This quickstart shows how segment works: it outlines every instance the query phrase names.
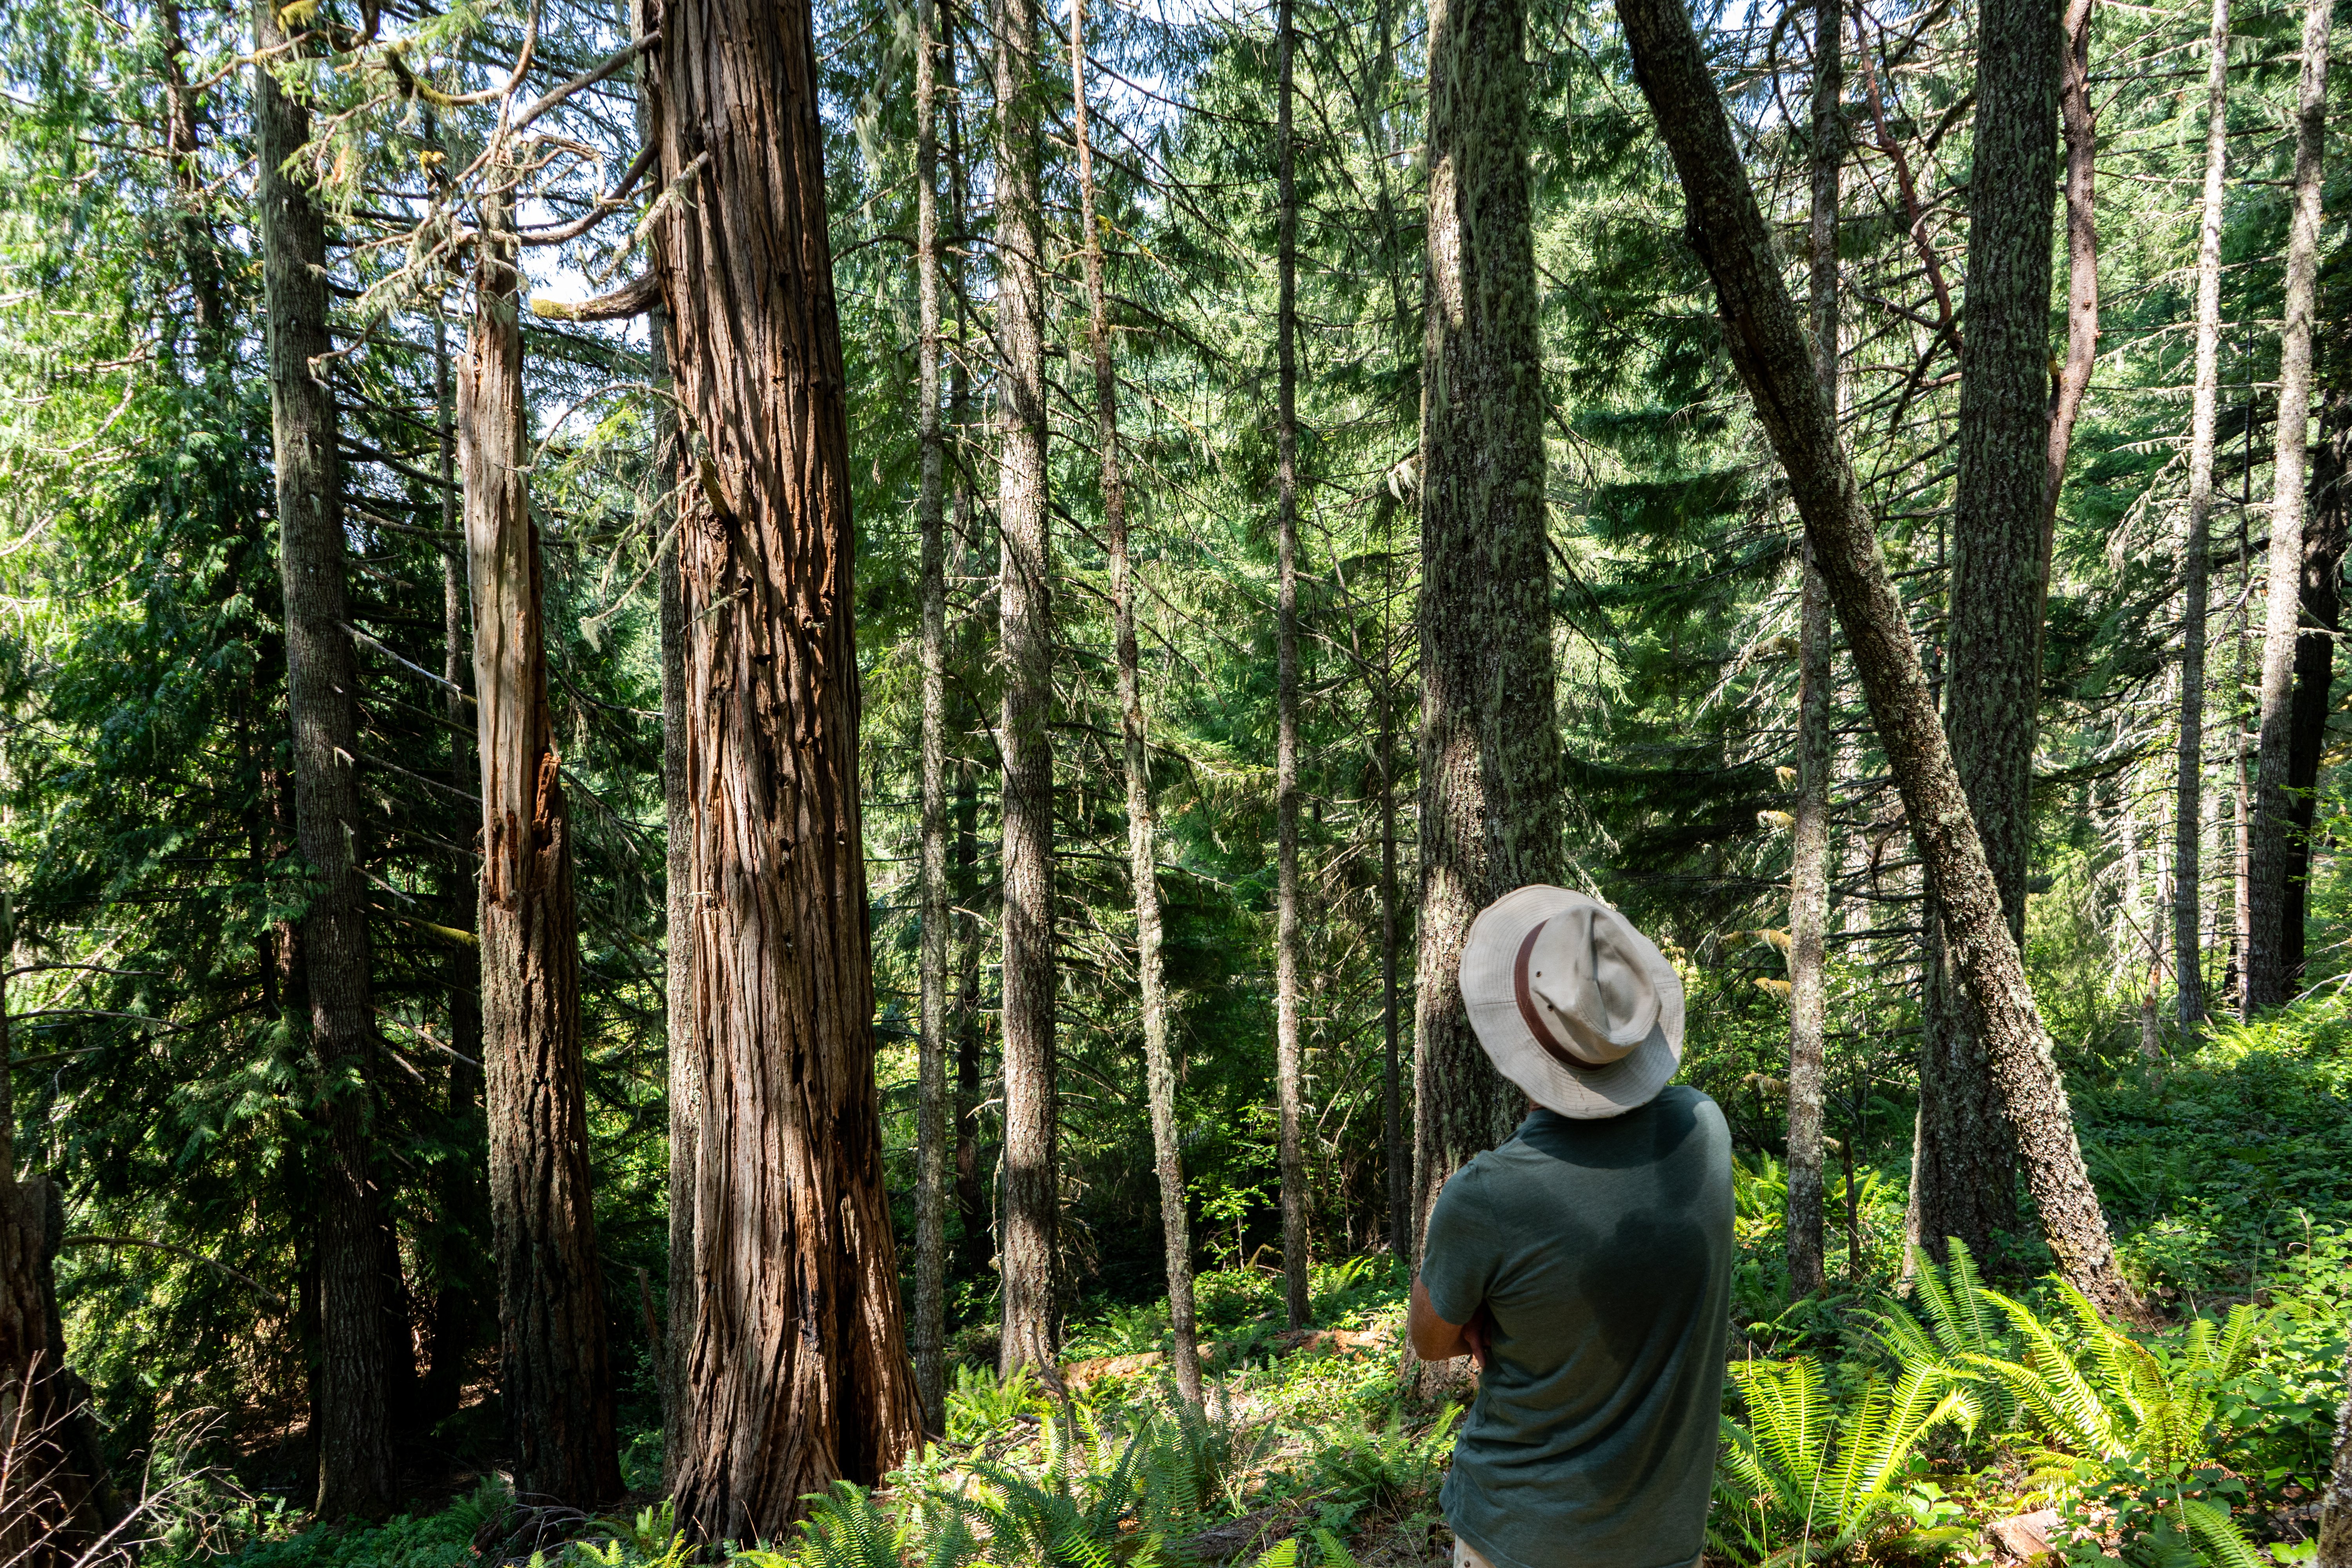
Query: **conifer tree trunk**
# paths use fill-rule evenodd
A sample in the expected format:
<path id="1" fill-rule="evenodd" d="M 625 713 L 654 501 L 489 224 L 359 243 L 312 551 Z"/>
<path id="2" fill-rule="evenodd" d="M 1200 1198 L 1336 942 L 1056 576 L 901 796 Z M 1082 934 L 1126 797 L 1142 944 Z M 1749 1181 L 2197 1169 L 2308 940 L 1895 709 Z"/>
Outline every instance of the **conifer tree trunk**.
<path id="1" fill-rule="evenodd" d="M 200 355 L 209 363 L 218 356 L 220 334 L 226 323 L 221 272 L 211 229 L 203 214 L 204 184 L 198 132 L 199 93 L 186 75 L 184 31 L 178 0 L 162 0 L 155 10 L 163 55 L 161 72 L 164 92 L 164 137 L 178 212 L 175 217 L 184 269 L 189 282 L 194 331 Z"/>
<path id="2" fill-rule="evenodd" d="M 1406 1136 L 1400 1046 L 1399 944 L 1394 697 L 1383 649 L 1378 749 L 1381 797 L 1381 952 L 1382 1002 L 1382 1126 L 1387 1183 L 1389 1240 L 1391 1258 L 1402 1262 L 1413 1258 L 1413 1210 L 1410 1146 Z"/>
<path id="3" fill-rule="evenodd" d="M 2321 393 L 2320 437 L 2311 452 L 2310 512 L 2305 533 L 2301 582 L 2302 626 L 2296 647 L 2290 743 L 2288 868 L 2282 932 L 2290 994 L 2301 988 L 2305 957 L 2305 931 L 2317 788 L 2331 707 L 2335 637 L 2342 625 L 2342 581 L 2352 495 L 2347 493 L 2347 445 L 2352 442 L 2352 395 L 2331 385 Z"/>
<path id="4" fill-rule="evenodd" d="M 1714 282 L 1732 357 L 1786 474 L 1847 640 L 1943 922 L 1950 964 L 1974 1005 L 2024 1150 L 2026 1173 L 2059 1270 L 2105 1310 L 2137 1316 L 2140 1306 L 2117 1267 L 2098 1201 L 2086 1175 L 2048 1035 L 2042 1026 L 1926 679 L 1830 405 L 1822 398 L 1801 321 L 1790 297 L 1706 61 L 1687 15 L 1675 0 L 1619 0 L 1638 80 L 1677 169 L 1688 205 L 1687 233 Z M 2038 510 L 2042 467 L 2038 442 L 2025 474 Z"/>
<path id="5" fill-rule="evenodd" d="M 2291 790 L 2294 674 L 2299 638 L 2305 553 L 2305 488 L 2326 100 L 2329 39 L 2333 0 L 2309 0 L 2305 14 L 2294 175 L 2294 204 L 2287 250 L 2256 762 L 2254 795 L 2249 814 L 2248 942 L 2243 966 L 2246 1015 L 2284 1005 L 2289 994 L 2285 910 L 2295 831 Z"/>
<path id="6" fill-rule="evenodd" d="M 352 844 L 362 820 L 354 773 L 357 752 L 354 664 L 349 635 L 335 409 L 321 358 L 332 349 L 328 329 L 327 241 L 323 214 L 285 164 L 310 139 L 310 117 L 263 63 L 254 68 L 257 170 L 255 206 L 262 249 L 298 843 L 315 886 L 299 928 L 325 1139 L 316 1167 L 320 1297 L 317 1514 L 327 1520 L 386 1514 L 394 1500 L 386 1382 L 388 1358 L 369 1128 L 370 1072 L 374 1039 L 366 905 Z M 257 49 L 278 50 L 287 42 L 270 0 L 257 0 L 253 13 Z"/>
<path id="7" fill-rule="evenodd" d="M 1085 62 L 1085 0 L 1072 0 L 1070 54 L 1077 168 L 1105 528 L 1110 577 L 1129 831 L 1130 875 L 1136 901 L 1139 985 L 1145 1051 L 1147 1093 L 1160 1196 L 1172 1334 L 1172 1366 L 1181 1396 L 1197 1406 L 1202 1400 L 1189 1223 L 1175 1109 L 1175 1075 L 1169 1047 L 1161 946 L 1161 921 L 1156 875 L 1156 816 L 1151 794 L 1129 555 L 1126 479 L 1119 451 L 1116 372 L 1109 330 L 1105 265 L 1093 170 Z"/>
<path id="8" fill-rule="evenodd" d="M 2052 446 L 2047 338 L 2061 51 L 2042 0 L 1990 0 L 1980 12 L 1969 237 L 1958 427 L 1945 731 L 1998 891 L 2012 943 L 2021 943 L 2032 837 L 2031 784 L 2038 711 Z M 1915 1162 L 1923 1245 L 1938 1258 L 1953 1236 L 1982 1257 L 1995 1230 L 2013 1224 L 2011 1135 L 1974 1004 L 1938 963 L 1932 981 L 1921 1062 L 1921 1145 Z"/>
<path id="9" fill-rule="evenodd" d="M 2092 0 L 2068 0 L 2063 25 L 2065 45 L 2060 59 L 2059 113 L 2064 145 L 2064 205 L 2068 258 L 2067 346 L 2048 414 L 2042 567 L 2045 600 L 2054 538 L 2054 523 L 2074 429 L 2095 363 L 2099 317 L 2095 210 L 2096 116 L 2091 99 L 2088 63 Z M 2037 659 L 2041 617 L 2037 615 Z"/>
<path id="10" fill-rule="evenodd" d="M 61 1196 L 49 1178 L 37 1174 L 17 1175 L 5 973 L 0 975 L 0 1434 L 7 1447 L 5 1508 L 0 1510 L 0 1551 L 21 1568 L 78 1568 L 99 1556 L 97 1549 L 126 1517 L 124 1502 L 110 1479 L 85 1384 L 64 1363 L 65 1344 L 53 1263 L 64 1239 L 65 1213 Z M 15 950 L 13 918 L 0 891 L 0 971 L 8 968 Z"/>
<path id="11" fill-rule="evenodd" d="M 667 1287 L 663 1349 L 665 1489 L 675 1490 L 678 1460 L 686 1450 L 687 1377 L 701 1296 L 694 1262 L 694 1175 L 699 1162 L 700 1079 L 694 1040 L 695 909 L 694 826 L 690 802 L 685 658 L 687 636 L 678 538 L 663 514 L 675 518 L 681 506 L 683 445 L 667 397 L 656 404 L 652 484 L 656 488 L 657 584 L 663 717 L 663 786 L 666 832 L 665 955 L 667 1070 L 669 1140 Z M 667 311 L 656 307 L 647 320 L 652 383 L 667 393 L 670 386 Z"/>
<path id="12" fill-rule="evenodd" d="M 1297 205 L 1293 111 L 1295 35 L 1291 0 L 1277 0 L 1277 731 L 1276 1090 L 1286 1318 L 1290 1329 L 1304 1327 L 1309 1315 L 1307 1185 L 1302 1134 L 1303 1066 L 1300 1033 L 1300 951 L 1298 783 L 1297 514 L 1296 323 Z"/>
<path id="13" fill-rule="evenodd" d="M 2182 550 L 2182 617 L 2177 754 L 2173 931 L 2177 1020 L 2185 1038 L 2200 1027 L 2206 1016 L 2200 934 L 2202 784 L 2210 515 L 2215 462 L 2220 342 L 2220 258 L 2227 153 L 2229 0 L 2212 0 L 2208 66 L 2206 150 L 2197 270 L 2195 349 L 2187 514 Z"/>
<path id="14" fill-rule="evenodd" d="M 777 1539 L 811 1495 L 843 1479 L 870 1486 L 900 1460 L 919 1433 L 920 1405 L 907 1353 L 884 1173 L 857 762 L 859 712 L 844 378 L 828 240 L 816 69 L 809 6 L 740 0 L 671 0 L 653 55 L 661 177 L 695 184 L 659 221 L 657 267 L 690 482 L 680 487 L 679 571 L 686 645 L 687 764 L 695 892 L 690 1055 L 700 1110 L 689 1190 L 694 1313 L 683 1361 L 684 1448 L 676 1471 L 680 1523 L 703 1539 Z"/>
<path id="15" fill-rule="evenodd" d="M 1001 352 L 998 524 L 1002 545 L 999 617 L 1003 682 L 1000 742 L 1003 756 L 1003 1210 L 998 1247 L 1002 1303 L 1001 1371 L 1034 1363 L 1052 1374 L 1058 1342 L 1056 1302 L 1058 1203 L 1052 757 L 1048 727 L 1051 700 L 1051 636 L 1039 131 L 1035 99 L 1037 0 L 999 0 L 996 15 L 997 335 Z"/>
<path id="16" fill-rule="evenodd" d="M 921 682 L 919 1041 L 917 1121 L 917 1250 L 912 1352 L 927 1431 L 944 1432 L 947 974 L 950 914 L 946 833 L 946 611 L 942 490 L 943 447 L 940 417 L 940 262 L 937 194 L 938 170 L 937 0 L 916 0 L 917 233 L 919 477 L 917 510 L 920 542 L 920 679 Z"/>
<path id="17" fill-rule="evenodd" d="M 650 382 L 654 388 L 651 458 L 645 500 L 649 543 L 655 551 L 662 722 L 662 784 L 665 821 L 665 1052 L 669 1147 L 667 1285 L 659 1372 L 663 1401 L 665 1490 L 675 1492 L 680 1458 L 688 1447 L 686 1382 L 699 1296 L 694 1266 L 693 1183 L 698 1159 L 699 1082 L 693 1046 L 694 908 L 693 823 L 688 795 L 684 616 L 677 529 L 684 464 L 670 370 L 670 330 L 667 309 L 657 301 L 646 311 Z M 652 67 L 640 54 L 635 119 L 641 144 L 652 144 L 659 132 L 654 107 L 659 89 Z M 653 29 L 646 0 L 630 0 L 632 36 L 641 38 Z"/>
<path id="18" fill-rule="evenodd" d="M 530 460 L 513 235 L 501 202 L 490 200 L 477 248 L 474 313 L 457 378 L 458 445 L 474 626 L 473 655 L 483 823 L 480 924 L 491 1218 L 501 1327 L 501 1393 L 516 1450 L 517 1494 L 586 1508 L 621 1494 L 606 1323 L 594 1225 L 581 1044 L 578 942 L 571 837 L 548 689 L 542 616 L 541 552 L 524 475 Z"/>
<path id="19" fill-rule="evenodd" d="M 1822 1284 L 1822 1111 L 1824 1089 L 1825 947 L 1828 898 L 1828 798 L 1831 759 L 1831 619 L 1826 588 L 1808 552 L 1801 564 L 1797 789 L 1792 849 L 1790 942 L 1790 1057 L 1788 1083 L 1786 1256 L 1791 1296 L 1810 1296 Z M 1814 0 L 1814 75 L 1811 132 L 1810 301 L 1815 376 L 1832 409 L 1838 404 L 1840 320 L 1837 242 L 1843 142 L 1841 106 L 1842 14 L 1837 0 Z"/>
<path id="20" fill-rule="evenodd" d="M 1556 881 L 1561 855 L 1560 756 L 1554 706 L 1540 361 L 1530 216 L 1524 0 L 1431 0 L 1428 40 L 1428 247 L 1422 437 L 1422 585 L 1419 607 L 1423 693 L 1421 809 L 1423 882 L 1416 1014 L 1415 1239 L 1426 1237 L 1426 1215 L 1445 1178 L 1474 1154 L 1508 1137 L 1524 1112 L 1525 1098 L 1495 1071 L 1471 1030 L 1459 993 L 1458 959 L 1472 920 L 1487 902 L 1521 885 Z"/>
<path id="21" fill-rule="evenodd" d="M 435 324 L 437 472 L 440 482 L 444 616 L 443 678 L 450 747 L 449 784 L 461 795 L 475 795 L 480 781 L 467 738 L 475 725 L 467 689 L 470 671 L 468 594 L 457 497 L 455 388 L 446 321 L 436 314 Z M 446 1023 L 452 1057 L 447 1068 L 447 1115 L 467 1136 L 469 1156 L 482 1098 L 482 1038 L 480 969 L 478 946 L 453 941 L 446 959 Z M 445 1278 L 436 1294 L 426 1373 L 418 1391 L 419 1415 L 427 1426 L 456 1413 L 462 1403 L 467 1363 L 476 1344 L 477 1296 L 445 1277 L 450 1257 L 444 1246 Z M 445 1162 L 439 1195 L 442 1235 L 477 1237 L 488 1229 L 487 1144 L 479 1156 Z M 478 914 L 478 883 L 473 854 L 452 851 L 445 869 L 448 921 L 457 931 L 475 931 Z"/>

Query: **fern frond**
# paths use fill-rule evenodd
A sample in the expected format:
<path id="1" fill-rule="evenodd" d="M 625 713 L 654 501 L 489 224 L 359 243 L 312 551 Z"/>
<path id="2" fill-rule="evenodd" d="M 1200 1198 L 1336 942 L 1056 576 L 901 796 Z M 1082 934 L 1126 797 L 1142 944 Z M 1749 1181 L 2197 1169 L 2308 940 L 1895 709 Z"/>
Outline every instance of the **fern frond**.
<path id="1" fill-rule="evenodd" d="M 2254 1551 L 2226 1510 L 2204 1500 L 2184 1500 L 2180 1507 L 2189 1532 L 2218 1568 L 2263 1568 L 2263 1558 Z"/>

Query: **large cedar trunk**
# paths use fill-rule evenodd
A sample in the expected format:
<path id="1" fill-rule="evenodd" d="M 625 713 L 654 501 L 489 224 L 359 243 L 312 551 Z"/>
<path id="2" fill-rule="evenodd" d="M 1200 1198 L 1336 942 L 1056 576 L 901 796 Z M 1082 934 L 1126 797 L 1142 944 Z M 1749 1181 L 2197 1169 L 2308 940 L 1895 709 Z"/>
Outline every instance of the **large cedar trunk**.
<path id="1" fill-rule="evenodd" d="M 1543 404 L 1528 170 L 1528 79 L 1524 0 L 1432 0 L 1429 34 L 1428 237 L 1422 456 L 1422 896 L 1415 1053 L 1415 1240 L 1444 1181 L 1472 1155 L 1508 1137 L 1524 1111 L 1524 1097 L 1494 1069 L 1474 1036 L 1460 996 L 1457 967 L 1469 924 L 1482 907 L 1517 886 L 1557 880 L 1562 821 L 1544 494 Z"/>
<path id="2" fill-rule="evenodd" d="M 920 1410 L 905 1343 L 882 1156 L 857 761 L 859 714 L 844 377 L 831 272 L 811 12 L 805 3 L 671 0 L 655 54 L 660 168 L 665 183 L 695 182 L 660 222 L 657 266 L 690 482 L 678 491 L 694 957 L 688 1072 L 698 1111 L 689 1182 L 672 1202 L 689 1205 L 692 1313 L 680 1355 L 681 1447 L 675 1475 L 679 1520 L 703 1539 L 779 1538 L 810 1495 L 842 1479 L 872 1485 L 919 1436 Z"/>
<path id="3" fill-rule="evenodd" d="M 1981 11 L 1958 437 L 1945 727 L 2013 942 L 2021 941 L 2032 839 L 2031 773 L 2037 729 L 2051 447 L 2048 327 L 2061 54 L 2042 0 L 1992 0 Z M 1992 1079 L 1983 1027 L 1967 994 L 1937 966 L 1930 978 L 1921 1061 L 1921 1109 L 1914 1174 L 1919 1241 L 1940 1258 L 1947 1237 L 1958 1237 L 1983 1256 L 1996 1229 L 2014 1224 L 2011 1134 Z"/>
<path id="4" fill-rule="evenodd" d="M 2293 692 L 2300 635 L 2305 566 L 2306 455 L 2313 375 L 2313 331 L 2320 228 L 2331 0 L 2307 0 L 2303 37 L 2294 178 L 2294 203 L 2287 247 L 2258 733 L 2254 796 L 2246 817 L 2248 834 L 2243 995 L 2245 1016 L 2283 1004 L 2290 994 L 2286 917 L 2295 829 L 2291 791 Z"/>
<path id="5" fill-rule="evenodd" d="M 491 204 L 492 221 L 478 242 L 475 308 L 457 385 L 465 526 L 474 619 L 473 656 L 483 817 L 480 913 L 490 1203 L 501 1330 L 501 1390 L 516 1451 L 515 1485 L 520 1495 L 587 1508 L 621 1492 L 603 1291 L 594 1230 L 581 1045 L 577 922 L 569 824 L 550 705 L 543 636 L 541 552 L 524 478 L 530 460 L 513 243 Z"/>
<path id="6" fill-rule="evenodd" d="M 330 351 L 326 230 L 322 212 L 284 164 L 310 140 L 310 116 L 263 65 L 255 68 L 257 183 L 255 204 L 263 255 L 297 841 L 314 885 L 299 931 L 325 1136 L 315 1168 L 320 1312 L 317 1390 L 318 1514 L 326 1519 L 387 1513 L 394 1500 L 386 1382 L 385 1312 L 368 1131 L 373 1034 L 366 904 L 348 829 L 365 821 L 356 789 L 355 674 L 348 616 L 334 405 L 323 358 Z M 270 0 L 258 0 L 253 11 L 257 47 L 276 50 L 286 42 Z"/>
<path id="7" fill-rule="evenodd" d="M 2026 1173 L 2060 1271 L 2105 1310 L 2136 1314 L 2140 1306 L 2121 1273 L 2076 1142 L 2065 1094 L 1986 857 L 1856 479 L 1815 376 L 1811 352 L 1700 45 L 1686 13 L 1673 0 L 1619 0 L 1638 79 L 1672 154 L 1688 203 L 1687 232 L 1714 283 L 1732 358 L 1780 462 L 1843 630 L 1943 923 L 1950 965 L 1980 1016 L 1990 1056 L 2027 1154 Z M 2029 473 L 2042 472 L 2038 449 Z"/>
<path id="8" fill-rule="evenodd" d="M 2332 706 L 2335 637 L 2342 621 L 2342 579 L 2352 496 L 2347 489 L 2347 447 L 2352 445 L 2352 395 L 2331 387 L 2322 395 L 2320 438 L 2312 450 L 2309 514 L 2305 532 L 2301 579 L 2302 630 L 2296 645 L 2290 739 L 2288 867 L 2283 918 L 2284 959 L 2290 985 L 2300 989 L 2317 784 Z"/>
<path id="9" fill-rule="evenodd" d="M 1052 682 L 1041 214 L 1035 52 L 1038 26 L 1036 0 L 1000 0 L 996 15 L 998 340 L 1001 353 L 998 518 L 1002 549 L 998 615 L 1003 678 L 999 737 L 1003 758 L 1002 1037 L 1003 1041 L 1003 1194 L 998 1251 L 1002 1303 L 1000 1370 L 1034 1363 L 1051 1371 L 1055 1359 L 1058 1214 L 1053 763 L 1048 728 Z"/>

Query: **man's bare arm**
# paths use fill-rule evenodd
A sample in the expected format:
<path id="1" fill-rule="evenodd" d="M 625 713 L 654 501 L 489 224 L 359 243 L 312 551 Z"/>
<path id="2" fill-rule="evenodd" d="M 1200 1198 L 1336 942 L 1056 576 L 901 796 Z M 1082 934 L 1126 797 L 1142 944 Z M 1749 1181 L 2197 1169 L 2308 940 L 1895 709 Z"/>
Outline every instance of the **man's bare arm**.
<path id="1" fill-rule="evenodd" d="M 1437 1314 L 1424 1284 L 1416 1277 L 1411 1295 L 1408 1325 L 1410 1343 L 1421 1360 L 1438 1361 L 1454 1358 L 1469 1352 L 1469 1345 L 1463 1326 L 1450 1323 Z"/>

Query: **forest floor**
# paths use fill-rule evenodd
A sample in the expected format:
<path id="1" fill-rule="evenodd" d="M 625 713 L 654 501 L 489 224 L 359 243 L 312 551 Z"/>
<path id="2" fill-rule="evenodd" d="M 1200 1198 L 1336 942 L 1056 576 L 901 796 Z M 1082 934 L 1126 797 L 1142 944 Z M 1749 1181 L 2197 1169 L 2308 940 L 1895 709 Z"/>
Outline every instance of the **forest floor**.
<path id="1" fill-rule="evenodd" d="M 2260 1026 L 2223 1028 L 2184 1058 L 2076 1079 L 2077 1121 L 2124 1258 L 2169 1327 L 2126 1334 L 2050 1280 L 2033 1246 L 1918 1272 L 1898 1296 L 1904 1171 L 1881 1164 L 1831 1182 L 1842 1276 L 1821 1296 L 1790 1303 L 1781 1276 L 1780 1169 L 1767 1152 L 1741 1159 L 1733 1370 L 1708 1556 L 1717 1564 L 2004 1563 L 2050 1553 L 2078 1568 L 2252 1568 L 2307 1562 L 2345 1373 L 2352 1295 L 2352 1015 L 2340 997 L 2312 1002 Z M 725 1554 L 748 1568 L 950 1568 L 964 1561 L 1094 1568 L 1160 1563 L 1392 1568 L 1444 1563 L 1452 1547 L 1436 1503 L 1463 1407 L 1459 1392 L 1416 1387 L 1398 1349 L 1405 1281 L 1387 1258 L 1366 1256 L 1316 1268 L 1311 1331 L 1280 1329 L 1278 1276 L 1244 1268 L 1204 1272 L 1198 1287 L 1211 1387 L 1203 1412 L 1175 1399 L 1162 1374 L 1166 1303 L 1101 1304 L 1072 1330 L 1062 1398 L 967 1363 L 954 1371 L 945 1438 L 871 1495 L 842 1489 L 794 1542 Z M 571 1520 L 572 1544 L 550 1543 L 543 1519 L 515 1510 L 495 1477 L 437 1511 L 343 1532 L 307 1527 L 298 1515 L 247 1516 L 236 1568 L 459 1568 L 539 1556 L 539 1568 L 685 1568 L 690 1554 L 655 1497 L 605 1521 Z M 658 1458 L 643 1439 L 631 1446 L 633 1479 L 658 1477 Z M 184 1539 L 224 1542 L 223 1519 Z"/>

